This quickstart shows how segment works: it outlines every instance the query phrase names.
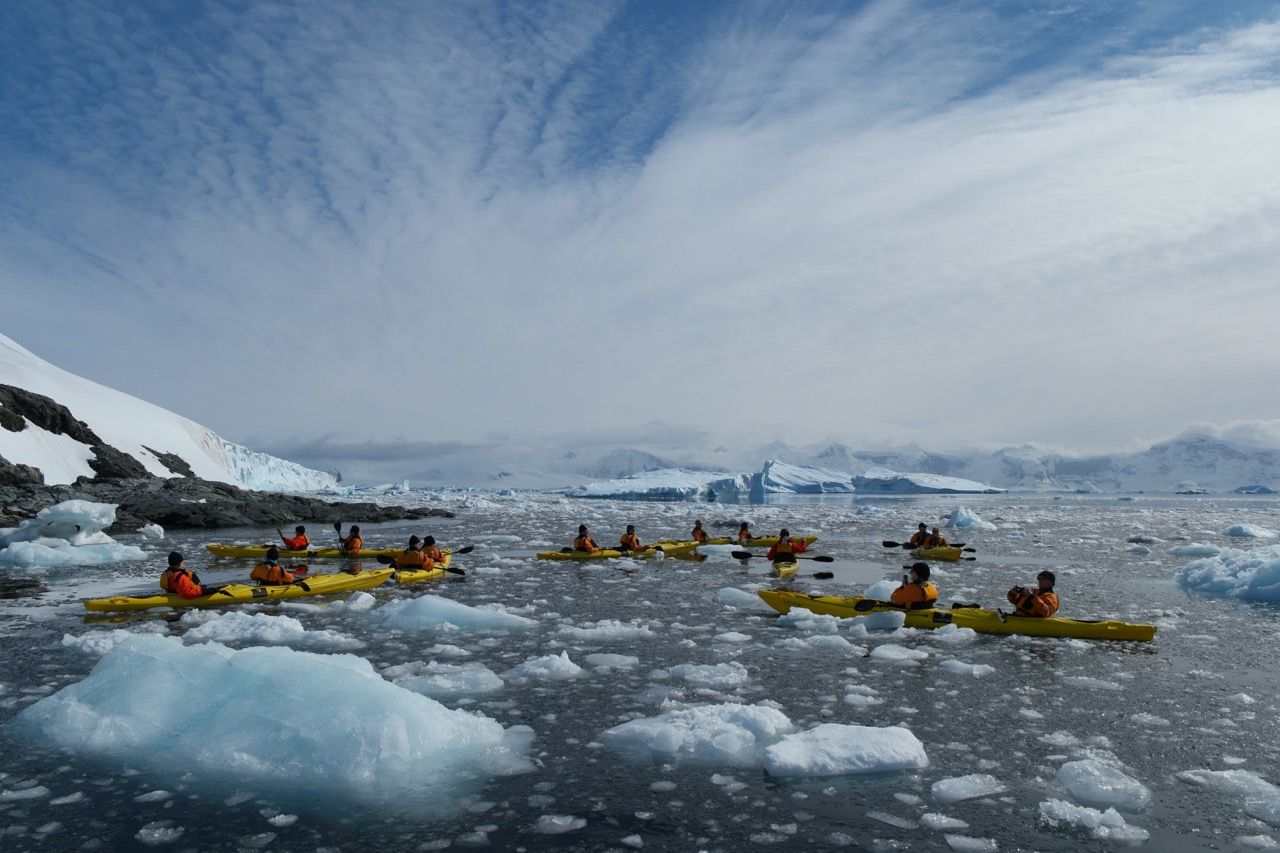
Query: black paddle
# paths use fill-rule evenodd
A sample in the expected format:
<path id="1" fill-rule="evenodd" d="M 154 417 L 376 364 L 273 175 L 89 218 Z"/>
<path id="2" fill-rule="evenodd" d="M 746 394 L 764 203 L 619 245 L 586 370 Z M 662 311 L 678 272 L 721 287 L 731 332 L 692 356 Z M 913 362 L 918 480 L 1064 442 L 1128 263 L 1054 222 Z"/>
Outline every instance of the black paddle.
<path id="1" fill-rule="evenodd" d="M 917 546 L 910 543 L 901 543 L 893 541 L 882 541 L 882 546 L 886 548 L 901 548 L 905 549 L 926 548 L 931 546 Z M 972 553 L 976 553 L 976 549 L 971 547 L 964 547 L 966 543 L 950 543 L 949 545 L 940 547 L 958 547 L 967 552 Z"/>
<path id="2" fill-rule="evenodd" d="M 391 566 L 395 565 L 397 561 L 397 557 L 386 555 L 377 555 L 376 560 L 381 564 Z M 466 575 L 464 570 L 450 566 L 435 566 L 435 568 L 440 568 L 447 572 L 462 576 Z M 457 552 L 462 554 L 462 551 Z"/>
<path id="3" fill-rule="evenodd" d="M 815 555 L 794 554 L 790 555 L 793 559 L 799 559 L 812 560 L 818 562 L 829 563 L 834 562 L 834 558 L 828 555 Z M 730 555 L 736 559 L 749 559 L 754 557 L 759 558 L 768 556 L 763 554 L 755 554 L 745 551 L 733 551 Z"/>

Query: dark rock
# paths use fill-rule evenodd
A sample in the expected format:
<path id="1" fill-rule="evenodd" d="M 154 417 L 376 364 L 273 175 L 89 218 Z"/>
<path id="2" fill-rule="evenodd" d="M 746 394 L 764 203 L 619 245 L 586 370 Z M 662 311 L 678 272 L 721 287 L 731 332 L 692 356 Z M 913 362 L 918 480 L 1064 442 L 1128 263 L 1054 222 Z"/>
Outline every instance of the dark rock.
<path id="1" fill-rule="evenodd" d="M 158 460 L 173 474 L 184 477 L 195 477 L 195 473 L 188 463 L 176 454 L 172 453 L 162 453 L 144 445 L 143 447 L 157 457 Z"/>
<path id="2" fill-rule="evenodd" d="M 43 474 L 37 469 L 27 465 L 11 463 L 0 456 L 0 485 L 43 484 Z"/>

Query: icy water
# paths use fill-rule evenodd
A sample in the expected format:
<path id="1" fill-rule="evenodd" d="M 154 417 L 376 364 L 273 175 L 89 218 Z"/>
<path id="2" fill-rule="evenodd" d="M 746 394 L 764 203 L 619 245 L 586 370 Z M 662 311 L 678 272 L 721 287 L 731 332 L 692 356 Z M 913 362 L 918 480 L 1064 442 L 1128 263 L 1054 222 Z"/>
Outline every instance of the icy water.
<path id="1" fill-rule="evenodd" d="M 572 501 L 548 496 L 454 497 L 459 518 L 431 524 L 365 526 L 366 542 L 390 544 L 427 531 L 448 545 L 477 544 L 475 552 L 457 560 L 468 576 L 416 587 L 373 589 L 379 607 L 397 599 L 437 595 L 469 605 L 499 604 L 538 623 L 530 630 L 498 636 L 452 631 L 395 632 L 346 607 L 252 607 L 245 611 L 292 616 L 316 637 L 283 641 L 324 654 L 326 637 L 349 637 L 379 672 L 448 654 L 447 663 L 481 664 L 499 675 L 531 659 L 563 652 L 585 672 L 567 680 L 505 678 L 499 690 L 439 700 L 533 732 L 532 771 L 494 779 L 461 795 L 441 787 L 442 817 L 398 799 L 382 808 L 335 800 L 322 779 L 299 777 L 293 786 L 236 785 L 158 762 L 95 759 L 54 746 L 13 723 L 23 708 L 89 675 L 99 657 L 62 639 L 115 629 L 182 636 L 194 626 L 162 610 L 112 621 L 85 617 L 80 598 L 152 589 L 167 550 L 178 547 L 207 580 L 243 578 L 249 564 L 208 560 L 201 546 L 212 536 L 182 533 L 152 546 L 155 562 L 84 569 L 0 571 L 0 749 L 0 849 L 392 850 L 489 849 L 544 850 L 1094 850 L 1123 846 L 1079 827 L 1042 821 L 1039 805 L 1053 799 L 1087 805 L 1055 781 L 1064 763 L 1091 758 L 1120 768 L 1152 792 L 1145 809 L 1121 809 L 1126 824 L 1149 832 L 1144 850 L 1250 849 L 1280 838 L 1280 816 L 1266 786 L 1246 793 L 1208 788 L 1177 777 L 1186 770 L 1242 770 L 1280 782 L 1275 651 L 1280 630 L 1280 609 L 1186 594 L 1171 578 L 1190 559 L 1170 556 L 1168 548 L 1193 542 L 1250 547 L 1220 535 L 1232 523 L 1280 527 L 1278 505 L 1267 500 L 966 497 L 964 502 L 1000 529 L 962 534 L 979 560 L 934 567 L 943 599 L 999 603 L 1013 583 L 1031 584 L 1042 566 L 1057 571 L 1064 615 L 1107 616 L 1159 625 L 1154 643 L 1112 643 L 1005 637 L 949 638 L 913 631 L 861 635 L 839 626 L 847 649 L 806 643 L 831 628 L 819 622 L 780 624 L 776 613 L 733 593 L 775 584 L 763 567 L 716 555 L 701 563 L 673 560 L 587 564 L 536 561 L 532 552 L 566 544 L 582 521 L 604 542 L 634 522 L 642 539 L 683 538 L 697 516 L 717 535 L 730 535 L 745 517 L 762 533 L 782 526 L 821 537 L 813 552 L 833 555 L 832 581 L 800 577 L 788 584 L 800 590 L 849 595 L 902 572 L 903 554 L 880 547 L 881 539 L 905 539 L 918 520 L 933 521 L 957 500 L 886 501 L 871 515 L 853 505 L 735 506 Z M 612 750 L 601 733 L 623 722 L 693 706 L 761 702 L 784 713 L 799 732 L 823 723 L 908 727 L 923 744 L 929 764 L 922 770 L 844 776 L 774 777 L 755 759 L 724 763 L 647 758 Z M 567 634 L 605 619 L 650 629 L 630 638 Z M 969 784 L 973 798 L 950 801 L 935 782 L 982 773 L 996 782 Z M 700 677 L 680 664 L 740 664 L 739 678 Z M 216 541 L 270 541 L 273 530 L 218 531 Z M 871 656 L 877 646 L 924 652 L 913 660 Z M 173 720 L 174 735 L 200 735 L 202 719 Z M 1149 555 L 1134 555 L 1128 537 L 1152 537 Z M 315 712 L 314 725 L 342 730 L 328 709 Z"/>

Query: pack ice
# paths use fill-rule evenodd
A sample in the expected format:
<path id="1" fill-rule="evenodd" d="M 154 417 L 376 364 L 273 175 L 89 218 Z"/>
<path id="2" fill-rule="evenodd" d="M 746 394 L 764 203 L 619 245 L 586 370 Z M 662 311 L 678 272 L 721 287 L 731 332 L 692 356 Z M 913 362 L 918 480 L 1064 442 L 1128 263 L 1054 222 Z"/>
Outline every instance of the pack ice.
<path id="1" fill-rule="evenodd" d="M 79 500 L 69 500 L 42 509 L 35 518 L 23 521 L 19 527 L 0 537 L 0 563 L 25 567 L 87 566 L 107 564 L 119 561 L 145 559 L 146 553 L 136 546 L 122 545 L 105 533 L 105 529 L 115 522 L 117 505 Z"/>

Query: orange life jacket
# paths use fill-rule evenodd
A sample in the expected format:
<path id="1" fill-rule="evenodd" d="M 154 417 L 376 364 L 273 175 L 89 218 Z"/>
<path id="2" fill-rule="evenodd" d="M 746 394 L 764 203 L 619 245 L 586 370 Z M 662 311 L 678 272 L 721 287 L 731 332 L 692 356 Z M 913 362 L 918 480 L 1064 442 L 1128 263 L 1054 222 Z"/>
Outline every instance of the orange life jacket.
<path id="1" fill-rule="evenodd" d="M 582 535 L 575 538 L 573 547 L 575 551 L 588 552 L 594 552 L 600 550 L 593 542 L 589 535 Z"/>
<path id="2" fill-rule="evenodd" d="M 431 563 L 442 562 L 444 561 L 444 555 L 441 549 L 437 546 L 432 546 L 423 550 L 423 552 Z"/>
<path id="3" fill-rule="evenodd" d="M 899 587 L 892 592 L 890 598 L 891 603 L 910 609 L 922 609 L 931 607 L 937 602 L 938 592 L 934 584 L 930 581 L 926 581 L 922 584 L 908 583 Z"/>
<path id="4" fill-rule="evenodd" d="M 641 543 L 636 534 L 624 534 L 619 540 L 623 550 L 630 550 L 635 551 L 642 550 Z"/>
<path id="5" fill-rule="evenodd" d="M 204 591 L 200 585 L 195 583 L 192 572 L 187 569 L 167 569 L 161 574 L 160 585 L 163 590 L 180 596 L 189 599 L 200 597 L 204 595 Z"/>
<path id="6" fill-rule="evenodd" d="M 706 542 L 709 537 L 704 528 L 698 528 L 694 528 L 690 535 L 692 539 L 700 543 Z"/>
<path id="7" fill-rule="evenodd" d="M 294 582 L 295 576 L 276 563 L 268 562 L 259 563 L 251 572 L 251 579 L 257 581 L 259 585 L 284 585 Z"/>
<path id="8" fill-rule="evenodd" d="M 289 550 L 305 550 L 309 545 L 308 537 L 304 534 L 300 534 L 294 537 L 283 537 L 284 543 Z"/>
<path id="9" fill-rule="evenodd" d="M 740 530 L 738 534 L 738 538 L 739 542 L 744 542 L 754 538 L 749 530 Z"/>
<path id="10" fill-rule="evenodd" d="M 1058 610 L 1060 606 L 1060 601 L 1055 591 L 1025 590 L 1016 588 L 1009 591 L 1006 599 L 1016 607 L 1015 616 L 1046 618 L 1053 616 Z"/>
<path id="11" fill-rule="evenodd" d="M 923 547 L 928 540 L 929 534 L 923 531 L 918 531 L 909 539 L 908 544 L 914 547 Z"/>
<path id="12" fill-rule="evenodd" d="M 940 534 L 931 534 L 924 539 L 923 547 L 929 548 L 945 547 L 949 544 L 947 539 Z"/>
<path id="13" fill-rule="evenodd" d="M 787 540 L 780 540 L 772 546 L 767 555 L 768 559 L 772 561 L 788 561 L 792 560 L 796 549 L 789 537 Z"/>
<path id="14" fill-rule="evenodd" d="M 405 549 L 396 559 L 396 568 L 415 569 L 422 569 L 427 567 L 427 555 L 422 550 L 411 550 Z"/>

